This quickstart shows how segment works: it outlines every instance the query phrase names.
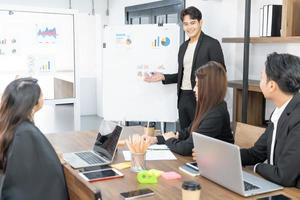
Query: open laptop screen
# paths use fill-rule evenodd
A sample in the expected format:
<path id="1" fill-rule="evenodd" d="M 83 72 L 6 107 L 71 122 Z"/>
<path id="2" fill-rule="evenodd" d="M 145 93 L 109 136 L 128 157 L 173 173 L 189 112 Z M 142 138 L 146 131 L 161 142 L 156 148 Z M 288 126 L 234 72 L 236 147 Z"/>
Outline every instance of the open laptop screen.
<path id="1" fill-rule="evenodd" d="M 102 156 L 103 156 L 107 157 L 105 158 L 111 161 L 113 157 L 118 141 L 122 131 L 122 127 L 116 125 L 114 129 L 111 133 L 104 135 L 102 132 L 102 135 L 100 131 L 97 136 L 97 137 L 93 150 L 97 153 L 98 153 Z"/>

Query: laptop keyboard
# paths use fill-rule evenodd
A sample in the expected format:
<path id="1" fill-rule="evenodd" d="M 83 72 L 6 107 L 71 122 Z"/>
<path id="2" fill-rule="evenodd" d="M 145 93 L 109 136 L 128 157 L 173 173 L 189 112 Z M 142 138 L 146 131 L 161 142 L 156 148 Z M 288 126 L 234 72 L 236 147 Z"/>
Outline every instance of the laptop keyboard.
<path id="1" fill-rule="evenodd" d="M 259 189 L 259 187 L 245 181 L 244 182 L 244 187 L 245 191 L 253 190 L 258 189 Z"/>
<path id="2" fill-rule="evenodd" d="M 89 164 L 95 164 L 104 163 L 105 161 L 100 158 L 92 153 L 90 152 L 77 152 L 79 153 L 74 153 Z"/>

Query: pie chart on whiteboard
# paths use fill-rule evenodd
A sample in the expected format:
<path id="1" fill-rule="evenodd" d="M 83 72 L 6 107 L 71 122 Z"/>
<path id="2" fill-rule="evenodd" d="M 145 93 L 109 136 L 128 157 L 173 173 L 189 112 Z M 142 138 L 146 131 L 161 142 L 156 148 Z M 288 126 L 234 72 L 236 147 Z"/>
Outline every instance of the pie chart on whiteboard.
<path id="1" fill-rule="evenodd" d="M 169 46 L 170 45 L 170 41 L 169 37 L 162 37 L 161 44 L 164 46 Z"/>

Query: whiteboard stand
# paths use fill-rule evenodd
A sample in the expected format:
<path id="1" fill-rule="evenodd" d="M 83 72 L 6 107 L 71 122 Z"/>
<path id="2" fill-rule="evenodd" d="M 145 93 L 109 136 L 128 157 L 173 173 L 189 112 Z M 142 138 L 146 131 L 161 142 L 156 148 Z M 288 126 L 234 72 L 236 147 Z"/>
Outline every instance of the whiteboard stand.
<path id="1" fill-rule="evenodd" d="M 160 125 L 161 129 L 161 134 L 165 133 L 165 122 L 161 122 L 160 124 L 162 125 Z"/>

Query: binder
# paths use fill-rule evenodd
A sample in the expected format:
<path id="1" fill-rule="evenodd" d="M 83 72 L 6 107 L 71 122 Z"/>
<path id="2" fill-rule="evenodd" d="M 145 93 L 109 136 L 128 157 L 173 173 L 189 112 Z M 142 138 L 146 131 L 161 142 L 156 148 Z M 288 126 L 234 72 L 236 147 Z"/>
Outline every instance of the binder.
<path id="1" fill-rule="evenodd" d="M 259 17 L 259 36 L 263 36 L 263 8 L 260 8 Z"/>
<path id="2" fill-rule="evenodd" d="M 264 5 L 263 8 L 263 29 L 262 36 L 267 36 L 268 20 L 267 21 L 268 17 L 268 5 Z"/>
<path id="3" fill-rule="evenodd" d="M 282 10 L 282 5 L 268 5 L 268 9 L 267 26 L 267 31 L 266 36 L 270 36 L 277 37 L 275 36 L 279 37 L 280 35 L 281 26 Z"/>

